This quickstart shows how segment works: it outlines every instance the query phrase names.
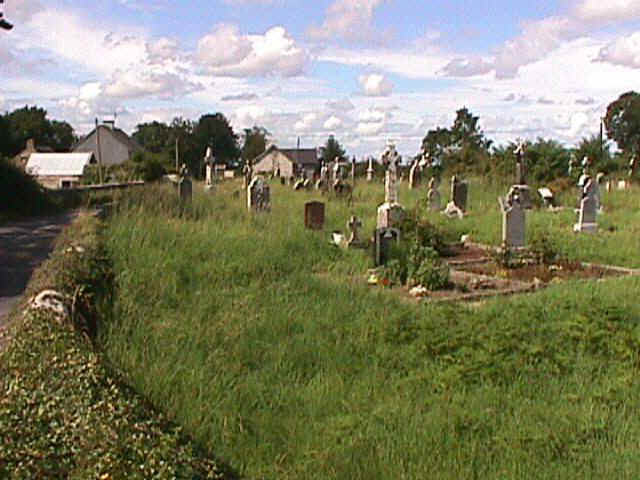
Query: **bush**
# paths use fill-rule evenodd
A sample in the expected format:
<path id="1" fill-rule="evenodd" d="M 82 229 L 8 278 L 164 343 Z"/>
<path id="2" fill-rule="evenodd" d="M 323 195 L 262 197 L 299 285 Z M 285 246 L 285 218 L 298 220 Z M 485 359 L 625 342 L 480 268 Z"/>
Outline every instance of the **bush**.
<path id="1" fill-rule="evenodd" d="M 431 247 L 414 244 L 409 253 L 408 270 L 407 274 L 409 286 L 421 285 L 430 290 L 436 290 L 445 288 L 449 285 L 450 273 L 448 265 L 442 261 L 437 251 Z"/>
<path id="2" fill-rule="evenodd" d="M 20 167 L 14 165 L 4 158 L 0 156 L 0 221 L 3 217 L 8 218 L 14 218 L 38 215 L 49 213 L 56 211 L 59 208 L 43 187 L 32 177 L 25 172 Z"/>

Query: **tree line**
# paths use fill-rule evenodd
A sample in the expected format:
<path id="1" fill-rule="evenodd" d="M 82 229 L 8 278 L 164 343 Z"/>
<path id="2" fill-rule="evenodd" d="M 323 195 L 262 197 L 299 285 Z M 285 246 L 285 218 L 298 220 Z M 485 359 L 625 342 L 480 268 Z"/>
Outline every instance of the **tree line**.
<path id="1" fill-rule="evenodd" d="M 258 126 L 243 130 L 241 136 L 235 132 L 223 113 L 204 114 L 196 121 L 176 117 L 168 124 L 156 121 L 138 124 L 132 136 L 145 150 L 133 160 L 139 164 L 150 165 L 156 171 L 171 171 L 175 169 L 175 152 L 178 147 L 180 163 L 186 163 L 195 176 L 202 176 L 202 162 L 207 146 L 211 148 L 217 163 L 233 168 L 241 166 L 265 151 L 270 134 L 264 127 Z M 626 163 L 631 155 L 640 154 L 640 94 L 632 91 L 623 94 L 608 106 L 604 121 L 607 137 L 616 142 L 619 151 L 612 155 L 610 141 L 595 135 L 582 139 L 576 148 L 568 149 L 556 140 L 540 138 L 526 142 L 527 159 L 532 180 L 543 182 L 565 175 L 572 155 L 579 164 L 584 156 L 589 156 L 598 169 L 608 172 L 614 171 Z M 440 157 L 444 166 L 455 171 L 474 171 L 482 174 L 509 175 L 513 170 L 515 141 L 498 147 L 486 137 L 479 125 L 479 118 L 465 107 L 458 110 L 453 124 L 449 127 L 438 127 L 427 131 L 421 143 L 419 156 Z M 71 125 L 64 121 L 48 120 L 46 109 L 26 106 L 0 116 L 0 155 L 9 158 L 20 152 L 29 138 L 34 138 L 36 145 L 49 147 L 54 151 L 69 151 L 78 139 Z M 347 161 L 346 151 L 334 136 L 330 136 L 320 150 L 322 160 L 330 161 L 337 157 Z"/>

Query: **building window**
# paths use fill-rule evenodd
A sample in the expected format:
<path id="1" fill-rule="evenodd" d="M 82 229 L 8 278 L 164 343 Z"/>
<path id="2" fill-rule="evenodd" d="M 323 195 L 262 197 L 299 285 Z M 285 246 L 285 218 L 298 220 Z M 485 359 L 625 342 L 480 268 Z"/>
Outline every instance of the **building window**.
<path id="1" fill-rule="evenodd" d="M 62 180 L 61 183 L 61 188 L 64 189 L 70 189 L 72 185 L 72 182 L 68 180 Z"/>

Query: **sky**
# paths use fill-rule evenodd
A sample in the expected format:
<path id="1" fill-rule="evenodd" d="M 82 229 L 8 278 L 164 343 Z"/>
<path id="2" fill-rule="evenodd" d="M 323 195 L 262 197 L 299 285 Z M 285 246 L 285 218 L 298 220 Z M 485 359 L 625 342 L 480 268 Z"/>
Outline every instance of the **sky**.
<path id="1" fill-rule="evenodd" d="M 499 145 L 519 139 L 553 138 L 570 147 L 596 132 L 607 105 L 623 93 L 640 87 L 640 0 L 448 0 L 100 0 L 5 0 L 3 12 L 15 29 L 0 32 L 0 111 L 10 111 L 28 104 L 45 107 L 50 118 L 69 121 L 79 135 L 90 132 L 96 118 L 117 116 L 116 125 L 131 134 L 139 123 L 157 120 L 169 123 L 175 116 L 196 120 L 205 113 L 223 112 L 237 133 L 256 124 L 269 130 L 272 142 L 283 148 L 295 147 L 298 137 L 302 147 L 319 147 L 333 134 L 352 156 L 380 155 L 388 141 L 393 141 L 403 156 L 415 156 L 428 129 L 451 126 L 457 109 L 466 107 L 478 118 L 485 135 Z"/>

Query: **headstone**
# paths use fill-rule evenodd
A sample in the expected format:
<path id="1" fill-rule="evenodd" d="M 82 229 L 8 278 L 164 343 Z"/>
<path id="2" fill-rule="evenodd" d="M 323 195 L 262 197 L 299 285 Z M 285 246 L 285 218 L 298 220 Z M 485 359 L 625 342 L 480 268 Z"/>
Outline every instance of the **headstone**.
<path id="1" fill-rule="evenodd" d="M 350 232 L 350 235 L 347 241 L 347 247 L 357 247 L 362 245 L 362 242 L 359 236 L 359 229 L 362 228 L 362 221 L 358 218 L 352 215 L 347 223 L 347 228 Z"/>
<path id="2" fill-rule="evenodd" d="M 212 187 L 213 183 L 213 171 L 212 166 L 210 163 L 206 163 L 205 166 L 205 187 L 210 188 Z"/>
<path id="3" fill-rule="evenodd" d="M 299 191 L 303 189 L 304 187 L 304 179 L 300 179 L 296 181 L 293 187 L 294 191 Z"/>
<path id="4" fill-rule="evenodd" d="M 451 180 L 451 199 L 455 206 L 457 206 L 462 212 L 466 212 L 468 195 L 468 186 L 467 182 L 460 181 L 455 174 Z"/>
<path id="5" fill-rule="evenodd" d="M 351 168 L 351 181 L 353 186 L 355 186 L 356 178 L 356 159 L 355 155 L 352 159 Z"/>
<path id="6" fill-rule="evenodd" d="M 254 177 L 249 185 L 247 192 L 247 206 L 249 211 L 269 211 L 271 206 L 270 191 L 270 187 L 264 179 L 260 177 Z"/>
<path id="7" fill-rule="evenodd" d="M 588 179 L 583 191 L 583 197 L 580 204 L 578 223 L 574 225 L 574 232 L 585 232 L 592 233 L 597 232 L 598 227 L 596 219 L 597 211 L 596 188 L 596 184 L 592 179 Z"/>
<path id="8" fill-rule="evenodd" d="M 440 194 L 438 190 L 438 183 L 435 177 L 432 177 L 429 183 L 429 189 L 427 193 L 427 198 L 428 206 L 429 210 L 435 212 L 440 211 L 441 207 L 441 198 Z"/>
<path id="9" fill-rule="evenodd" d="M 189 176 L 189 171 L 186 165 L 187 164 L 183 164 L 180 170 L 180 179 L 178 183 L 179 196 L 181 203 L 186 204 L 191 203 L 192 199 L 192 182 Z"/>
<path id="10" fill-rule="evenodd" d="M 634 154 L 631 158 L 629 162 L 629 164 L 628 177 L 631 178 L 636 175 L 635 174 L 638 166 L 638 162 L 637 155 Z"/>
<path id="11" fill-rule="evenodd" d="M 370 157 L 369 159 L 367 171 L 367 182 L 371 182 L 373 179 L 374 174 L 373 161 L 373 157 Z"/>
<path id="12" fill-rule="evenodd" d="M 547 187 L 543 187 L 538 189 L 538 192 L 543 201 L 544 206 L 548 208 L 556 207 L 555 206 L 555 200 L 553 192 Z"/>
<path id="13" fill-rule="evenodd" d="M 386 202 L 378 207 L 377 214 L 377 228 L 390 228 L 399 226 L 405 220 L 405 212 L 401 205 L 397 204 L 391 204 Z"/>
<path id="14" fill-rule="evenodd" d="M 389 260 L 391 248 L 400 243 L 401 235 L 400 230 L 393 228 L 378 228 L 374 234 L 374 262 L 377 267 L 385 264 Z"/>
<path id="15" fill-rule="evenodd" d="M 629 185 L 627 180 L 619 180 L 617 184 L 617 189 L 620 190 L 625 190 L 628 188 L 628 184 Z"/>
<path id="16" fill-rule="evenodd" d="M 525 144 L 521 142 L 515 150 L 514 152 L 516 156 L 516 166 L 515 185 L 527 185 L 526 175 L 527 177 L 527 168 L 525 154 Z"/>
<path id="17" fill-rule="evenodd" d="M 413 189 L 414 188 L 418 185 L 419 181 L 419 161 L 415 160 L 410 169 L 409 174 L 409 189 Z"/>
<path id="18" fill-rule="evenodd" d="M 525 210 L 521 205 L 517 190 L 508 196 L 505 202 L 500 199 L 503 215 L 502 243 L 505 248 L 521 248 L 525 246 Z"/>
<path id="19" fill-rule="evenodd" d="M 400 158 L 396 151 L 393 144 L 389 144 L 384 154 L 382 163 L 387 165 L 385 177 L 385 202 L 379 206 L 377 213 L 377 229 L 397 227 L 403 221 L 405 216 L 403 207 L 398 202 L 397 169 Z"/>
<path id="20" fill-rule="evenodd" d="M 318 230 L 322 230 L 324 226 L 325 220 L 325 204 L 321 202 L 317 201 L 313 201 L 305 203 L 305 226 L 307 229 Z"/>

